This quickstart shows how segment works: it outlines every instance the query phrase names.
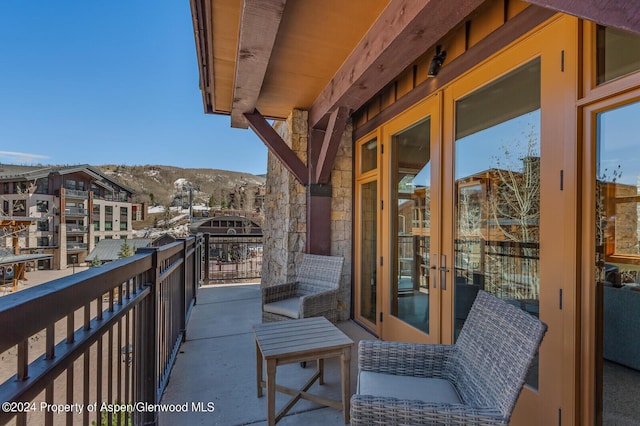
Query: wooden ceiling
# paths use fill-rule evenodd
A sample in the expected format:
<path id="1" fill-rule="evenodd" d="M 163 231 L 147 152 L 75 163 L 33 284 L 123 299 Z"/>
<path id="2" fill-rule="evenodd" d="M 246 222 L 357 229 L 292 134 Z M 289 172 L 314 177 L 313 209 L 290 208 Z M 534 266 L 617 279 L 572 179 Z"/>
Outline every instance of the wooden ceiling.
<path id="1" fill-rule="evenodd" d="M 260 2 L 243 2 L 236 0 L 208 0 L 202 2 L 205 9 L 210 11 L 210 19 L 206 23 L 214 37 L 208 39 L 213 55 L 213 71 L 210 75 L 213 86 L 212 112 L 227 114 L 232 114 L 234 95 L 237 102 L 241 100 L 241 91 L 246 87 L 240 87 L 237 80 L 245 79 L 243 85 L 255 85 L 250 79 L 256 68 L 264 65 L 254 53 L 257 49 L 269 49 L 257 44 L 274 34 L 275 41 L 262 60 L 266 59 L 263 81 L 258 82 L 259 96 L 255 105 L 265 117 L 286 118 L 293 108 L 308 109 L 390 0 L 324 0 L 320 1 L 298 0 L 272 0 Z M 243 66 L 238 59 L 238 52 L 244 50 L 249 58 L 240 74 L 237 69 Z M 276 12 L 283 9 L 279 17 Z"/>
<path id="2" fill-rule="evenodd" d="M 494 0 L 191 0 L 191 5 L 205 112 L 230 115 L 232 127 L 247 127 L 246 114 L 252 114 L 256 108 L 266 118 L 285 119 L 294 108 L 309 110 L 309 125 L 313 128 L 325 128 L 330 113 L 338 108 L 355 111 L 414 60 L 486 1 Z M 532 3 L 555 10 L 559 10 L 601 23 L 640 32 L 640 24 L 637 0 L 527 0 Z M 606 9 L 596 7 L 599 1 L 607 3 Z"/>

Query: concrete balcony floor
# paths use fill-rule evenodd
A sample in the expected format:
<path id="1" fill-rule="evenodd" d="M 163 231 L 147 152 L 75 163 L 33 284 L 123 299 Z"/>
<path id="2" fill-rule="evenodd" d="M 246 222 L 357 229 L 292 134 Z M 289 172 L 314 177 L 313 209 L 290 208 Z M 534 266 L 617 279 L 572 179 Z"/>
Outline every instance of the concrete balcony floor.
<path id="1" fill-rule="evenodd" d="M 169 383 L 161 400 L 163 404 L 189 404 L 189 410 L 185 413 L 160 413 L 159 426 L 188 425 L 266 425 L 266 396 L 257 398 L 255 363 L 255 346 L 252 326 L 261 322 L 261 296 L 259 284 L 241 285 L 210 285 L 201 288 L 187 328 L 187 338 L 181 347 L 171 374 Z M 300 399 L 278 425 L 344 425 L 342 412 Z M 338 358 L 325 360 L 325 384 L 321 386 L 315 383 L 309 391 L 336 400 L 340 399 L 340 370 Z M 316 363 L 310 363 L 305 370 L 297 363 L 278 367 L 276 382 L 289 387 L 299 388 L 312 376 Z M 352 352 L 351 367 L 351 393 L 355 393 L 357 366 L 357 340 L 375 338 L 355 323 L 348 321 L 337 324 L 339 328 L 355 342 Z M 191 402 L 212 402 L 215 408 L 213 412 L 195 412 L 191 410 Z M 290 400 L 289 395 L 277 393 L 276 412 Z"/>

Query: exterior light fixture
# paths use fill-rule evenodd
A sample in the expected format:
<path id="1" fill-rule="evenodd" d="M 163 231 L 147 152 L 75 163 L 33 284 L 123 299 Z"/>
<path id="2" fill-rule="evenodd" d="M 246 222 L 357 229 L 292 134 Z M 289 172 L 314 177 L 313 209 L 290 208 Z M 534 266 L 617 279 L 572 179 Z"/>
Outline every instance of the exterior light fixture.
<path id="1" fill-rule="evenodd" d="M 436 45 L 436 52 L 430 64 L 428 72 L 428 77 L 435 77 L 438 73 L 445 60 L 446 56 L 446 51 L 442 49 L 442 45 Z"/>

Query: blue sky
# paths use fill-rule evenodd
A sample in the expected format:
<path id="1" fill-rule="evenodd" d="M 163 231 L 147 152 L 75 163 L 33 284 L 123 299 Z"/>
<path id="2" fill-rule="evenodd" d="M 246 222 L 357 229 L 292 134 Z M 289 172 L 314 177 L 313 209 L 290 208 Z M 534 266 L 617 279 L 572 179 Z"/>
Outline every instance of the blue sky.
<path id="1" fill-rule="evenodd" d="M 189 0 L 62 0 L 1 0 L 0 5 L 0 163 L 33 164 L 159 164 L 195 168 L 217 168 L 259 174 L 266 172 L 266 148 L 251 130 L 231 129 L 228 116 L 204 115 L 199 84 Z"/>

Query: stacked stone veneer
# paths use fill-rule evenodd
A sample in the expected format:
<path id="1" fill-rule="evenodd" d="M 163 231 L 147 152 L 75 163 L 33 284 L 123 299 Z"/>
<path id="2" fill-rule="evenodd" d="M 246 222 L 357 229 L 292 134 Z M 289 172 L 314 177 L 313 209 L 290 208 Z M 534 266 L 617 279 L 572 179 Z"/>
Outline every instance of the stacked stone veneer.
<path id="1" fill-rule="evenodd" d="M 299 265 L 306 246 L 306 190 L 280 162 L 276 157 L 269 152 L 266 185 L 262 276 L 261 282 L 263 287 L 294 280 L 296 273 L 296 265 Z M 338 303 L 339 320 L 347 320 L 350 315 L 352 255 L 352 127 L 349 123 L 343 135 L 331 175 L 332 194 L 331 211 L 331 255 L 344 256 L 344 264 Z M 294 110 L 285 122 L 276 123 L 275 129 L 282 138 L 306 165 L 307 161 L 308 127 L 306 111 Z"/>

